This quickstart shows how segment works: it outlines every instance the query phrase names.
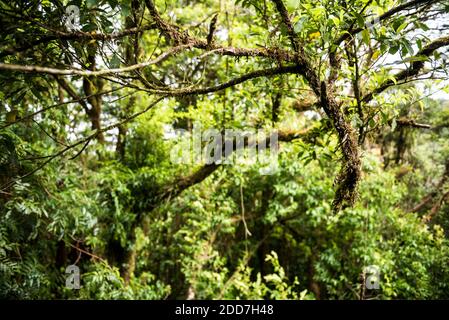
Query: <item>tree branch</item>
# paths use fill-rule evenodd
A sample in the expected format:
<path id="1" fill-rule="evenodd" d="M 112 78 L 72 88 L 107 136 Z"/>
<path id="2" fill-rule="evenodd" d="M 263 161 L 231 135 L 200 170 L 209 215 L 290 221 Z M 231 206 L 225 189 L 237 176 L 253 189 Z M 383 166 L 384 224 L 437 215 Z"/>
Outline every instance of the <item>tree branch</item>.
<path id="1" fill-rule="evenodd" d="M 415 120 L 411 119 L 397 119 L 396 122 L 398 126 L 404 126 L 417 128 L 428 129 L 432 129 L 432 126 L 428 124 L 423 124 L 415 122 Z"/>
<path id="2" fill-rule="evenodd" d="M 166 59 L 167 57 L 180 51 L 183 49 L 190 48 L 192 45 L 182 45 L 180 46 L 171 48 L 171 49 L 164 53 L 158 56 L 156 59 L 141 63 L 121 68 L 107 69 L 91 71 L 91 70 L 62 69 L 52 68 L 33 65 L 24 65 L 10 64 L 0 63 L 0 70 L 15 71 L 29 73 L 40 73 L 56 75 L 68 75 L 91 76 L 98 76 L 121 73 L 132 71 L 144 68 L 151 65 L 156 64 Z"/>
<path id="3" fill-rule="evenodd" d="M 246 146 L 251 145 L 257 148 L 261 142 L 255 141 L 247 141 L 242 145 L 237 146 L 234 142 L 231 153 L 226 154 L 225 139 L 223 139 L 223 155 L 213 163 L 204 165 L 202 167 L 192 174 L 187 176 L 175 179 L 174 183 L 167 187 L 163 188 L 157 198 L 159 202 L 169 198 L 175 197 L 190 187 L 203 181 L 219 168 L 227 157 L 231 156 L 232 153 Z M 290 142 L 296 139 L 307 139 L 308 134 L 314 134 L 312 129 L 303 129 L 305 130 L 293 131 L 284 131 L 282 130 L 278 131 L 278 141 L 286 142 Z M 271 145 L 271 138 L 267 137 L 263 143 L 268 149 Z"/>
<path id="4" fill-rule="evenodd" d="M 293 25 L 290 18 L 287 10 L 282 0 L 272 0 L 275 4 L 276 8 L 280 15 L 283 23 L 286 26 L 288 35 L 294 51 L 298 56 L 301 53 L 302 56 L 303 51 L 300 45 L 299 40 L 294 30 Z M 299 60 L 299 57 L 296 58 Z"/>
<path id="5" fill-rule="evenodd" d="M 77 101 L 82 106 L 88 116 L 90 112 L 90 110 L 85 100 L 81 99 L 80 98 L 78 94 L 75 91 L 70 85 L 70 84 L 65 81 L 66 80 L 55 75 L 55 78 L 58 83 L 68 94 L 71 98 Z"/>
<path id="6" fill-rule="evenodd" d="M 436 0 L 412 0 L 389 10 L 383 14 L 371 20 L 366 24 L 372 26 L 373 26 L 380 22 L 385 20 L 391 17 L 397 13 L 406 10 L 408 10 L 416 6 L 430 4 Z M 350 28 L 349 30 L 344 30 L 340 37 L 336 40 L 334 44 L 338 46 L 344 41 L 348 39 L 358 33 L 365 29 L 363 28 L 359 27 L 355 29 Z"/>
<path id="7" fill-rule="evenodd" d="M 376 94 L 378 94 L 382 92 L 388 88 L 395 85 L 399 82 L 419 75 L 420 71 L 424 68 L 425 64 L 426 63 L 419 58 L 425 57 L 428 58 L 434 51 L 442 47 L 449 45 L 449 36 L 445 36 L 437 39 L 431 42 L 421 49 L 416 55 L 412 57 L 412 61 L 411 65 L 406 69 L 400 72 L 393 76 L 394 80 L 389 79 L 382 84 L 377 88 L 363 97 L 362 102 L 366 103 L 372 100 Z M 413 61 L 414 59 L 415 57 L 416 61 Z"/>

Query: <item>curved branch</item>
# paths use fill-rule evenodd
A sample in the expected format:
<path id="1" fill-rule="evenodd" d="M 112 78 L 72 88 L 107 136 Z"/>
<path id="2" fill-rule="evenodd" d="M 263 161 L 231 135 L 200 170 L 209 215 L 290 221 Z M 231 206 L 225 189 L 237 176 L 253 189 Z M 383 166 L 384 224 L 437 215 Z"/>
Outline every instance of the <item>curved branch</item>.
<path id="1" fill-rule="evenodd" d="M 435 0 L 412 0 L 389 10 L 383 14 L 377 17 L 372 19 L 367 25 L 373 26 L 380 22 L 385 20 L 402 11 L 408 10 L 416 6 L 422 5 L 426 5 L 435 2 Z M 364 28 L 359 27 L 355 29 L 344 30 L 342 35 L 333 43 L 337 46 L 341 44 L 344 41 L 348 39 L 358 33 L 364 30 Z"/>
<path id="2" fill-rule="evenodd" d="M 236 78 L 230 80 L 221 84 L 215 86 L 202 88 L 186 88 L 174 90 L 153 90 L 151 89 L 145 90 L 151 93 L 158 94 L 164 94 L 168 96 L 183 96 L 199 94 L 206 94 L 211 93 L 225 89 L 239 84 L 247 81 L 253 79 L 261 77 L 268 77 L 276 75 L 285 74 L 301 74 L 304 72 L 302 68 L 298 66 L 283 66 L 281 67 L 277 67 L 253 71 Z"/>
<path id="3" fill-rule="evenodd" d="M 246 141 L 243 145 L 239 145 L 234 144 L 231 153 L 223 153 L 221 158 L 213 163 L 204 165 L 199 169 L 193 173 L 187 176 L 175 179 L 174 183 L 167 187 L 163 188 L 157 198 L 159 202 L 169 198 L 175 197 L 190 187 L 203 181 L 219 168 L 222 164 L 222 160 L 232 155 L 232 153 L 246 146 L 251 145 L 257 147 L 262 142 L 254 141 Z M 277 132 L 278 136 L 278 141 L 285 142 L 290 142 L 296 139 L 307 139 L 309 134 L 313 135 L 314 133 L 312 129 L 305 129 L 297 131 L 287 131 L 281 130 Z M 271 141 L 269 136 L 262 144 L 268 148 L 271 146 Z"/>
<path id="4" fill-rule="evenodd" d="M 156 64 L 162 61 L 172 54 L 175 54 L 180 51 L 191 47 L 191 45 L 182 45 L 180 46 L 174 47 L 160 55 L 155 59 L 145 62 L 121 68 L 107 69 L 93 71 L 89 70 L 63 69 L 52 68 L 33 65 L 24 65 L 10 64 L 0 63 L 0 70 L 15 71 L 27 73 L 41 73 L 55 75 L 68 75 L 91 76 L 100 76 L 112 74 L 122 73 L 132 71 L 144 68 L 151 65 Z"/>
<path id="5" fill-rule="evenodd" d="M 145 3 L 154 22 L 163 35 L 172 40 L 176 45 L 183 44 L 188 44 L 195 48 L 205 50 L 211 50 L 207 52 L 213 52 L 224 55 L 239 57 L 252 57 L 256 56 L 261 57 L 270 58 L 277 61 L 281 60 L 282 61 L 291 62 L 294 58 L 292 54 L 285 50 L 274 48 L 249 49 L 229 47 L 223 47 L 207 41 L 195 38 L 189 35 L 187 31 L 181 31 L 180 27 L 169 23 L 161 17 L 153 1 L 151 0 L 145 0 Z"/>

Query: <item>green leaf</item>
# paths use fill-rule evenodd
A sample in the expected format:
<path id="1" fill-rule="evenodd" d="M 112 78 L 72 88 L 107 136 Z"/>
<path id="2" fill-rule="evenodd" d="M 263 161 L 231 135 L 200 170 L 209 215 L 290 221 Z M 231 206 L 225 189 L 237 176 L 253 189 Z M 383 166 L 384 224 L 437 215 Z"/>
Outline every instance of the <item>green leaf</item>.
<path id="1" fill-rule="evenodd" d="M 331 20 L 333 24 L 337 27 L 341 26 L 340 25 L 340 19 L 337 17 L 333 15 L 330 16 L 330 22 Z"/>
<path id="2" fill-rule="evenodd" d="M 400 25 L 396 31 L 397 31 L 398 34 L 400 32 L 408 26 L 408 22 L 404 22 L 404 23 Z"/>
<path id="3" fill-rule="evenodd" d="M 422 40 L 421 39 L 417 39 L 416 42 L 419 50 L 423 49 L 422 48 Z"/>
<path id="4" fill-rule="evenodd" d="M 414 52 L 414 51 L 409 41 L 405 39 L 403 39 L 402 44 L 403 46 L 402 51 L 403 55 L 408 54 L 406 53 L 413 54 Z"/>
<path id="5" fill-rule="evenodd" d="M 427 61 L 430 59 L 426 56 L 411 56 L 413 57 L 408 57 L 403 60 L 405 62 L 414 62 L 423 61 Z"/>
<path id="6" fill-rule="evenodd" d="M 97 0 L 87 0 L 86 3 L 87 8 L 89 8 L 90 9 L 95 7 L 96 5 L 97 7 Z"/>
<path id="7" fill-rule="evenodd" d="M 298 6 L 300 2 L 300 0 L 288 0 L 286 4 L 287 9 L 290 11 L 291 11 L 295 10 Z"/>
<path id="8" fill-rule="evenodd" d="M 415 28 L 419 28 L 423 30 L 424 31 L 428 31 L 429 29 L 429 27 L 424 23 L 420 21 L 415 21 L 414 24 L 417 27 Z"/>
<path id="9" fill-rule="evenodd" d="M 397 53 L 399 49 L 399 46 L 397 45 L 391 45 L 391 46 L 388 51 L 389 53 L 393 55 Z"/>
<path id="10" fill-rule="evenodd" d="M 308 19 L 308 17 L 306 16 L 301 16 L 299 20 L 298 20 L 294 26 L 294 29 L 295 33 L 299 33 L 303 31 L 305 26 L 306 26 Z"/>
<path id="11" fill-rule="evenodd" d="M 357 12 L 354 12 L 354 15 L 356 19 L 357 23 L 360 28 L 365 28 L 365 20 L 363 16 Z"/>
<path id="12" fill-rule="evenodd" d="M 119 68 L 120 66 L 121 61 L 120 60 L 117 54 L 114 54 L 109 62 L 109 67 L 112 68 Z"/>
<path id="13" fill-rule="evenodd" d="M 369 45 L 370 43 L 370 33 L 368 29 L 364 29 L 361 33 L 363 41 L 366 45 Z"/>
<path id="14" fill-rule="evenodd" d="M 126 3 L 122 3 L 121 6 L 122 15 L 125 17 L 129 16 L 131 11 L 130 6 Z"/>

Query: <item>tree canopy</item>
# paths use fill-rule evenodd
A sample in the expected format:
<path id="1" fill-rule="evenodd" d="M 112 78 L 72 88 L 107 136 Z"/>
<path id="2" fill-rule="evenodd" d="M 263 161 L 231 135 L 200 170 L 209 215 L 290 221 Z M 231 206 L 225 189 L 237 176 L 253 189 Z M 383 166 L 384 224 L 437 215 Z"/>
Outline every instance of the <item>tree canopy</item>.
<path id="1" fill-rule="evenodd" d="M 449 81 L 449 3 L 445 0 L 163 0 L 22 0 L 0 2 L 0 297 L 22 299 L 44 298 L 127 299 L 395 299 L 449 298 Z M 66 285 L 66 267 L 75 265 L 80 269 L 81 287 L 75 290 Z"/>

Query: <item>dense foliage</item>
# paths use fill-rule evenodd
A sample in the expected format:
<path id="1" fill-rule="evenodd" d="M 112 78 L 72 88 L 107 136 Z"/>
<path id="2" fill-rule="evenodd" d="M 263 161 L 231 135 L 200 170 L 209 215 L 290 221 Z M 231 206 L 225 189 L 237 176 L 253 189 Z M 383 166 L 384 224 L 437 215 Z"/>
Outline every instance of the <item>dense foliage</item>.
<path id="1" fill-rule="evenodd" d="M 313 0 L 121 0 L 24 0 L 0 2 L 0 282 L 1 299 L 449 299 L 449 161 L 448 2 L 433 0 L 355 0 L 351 1 Z M 267 162 L 253 160 L 249 151 L 243 152 L 230 164 L 222 163 L 224 155 L 215 153 L 216 163 L 175 158 L 178 152 L 188 147 L 198 124 L 205 130 L 213 128 L 220 134 L 226 129 L 278 132 L 279 149 L 267 172 Z M 66 287 L 67 266 L 80 267 L 80 289 Z M 79 23 L 70 28 L 70 4 L 79 8 Z M 379 269 L 377 278 L 367 271 L 370 265 Z M 374 288 L 366 284 L 369 277 L 380 285 Z"/>

